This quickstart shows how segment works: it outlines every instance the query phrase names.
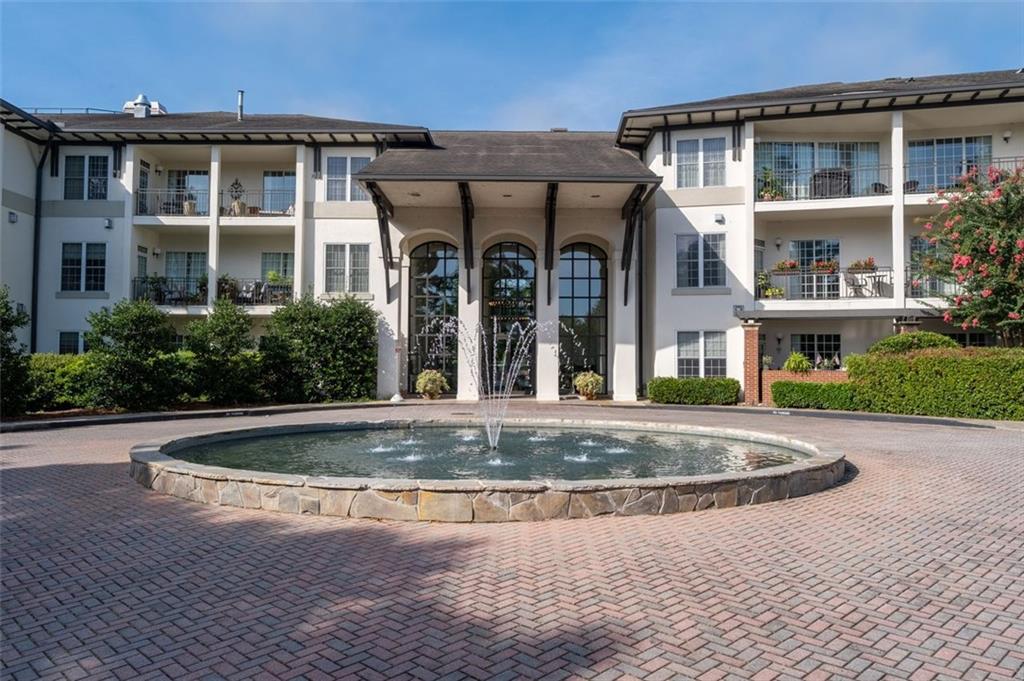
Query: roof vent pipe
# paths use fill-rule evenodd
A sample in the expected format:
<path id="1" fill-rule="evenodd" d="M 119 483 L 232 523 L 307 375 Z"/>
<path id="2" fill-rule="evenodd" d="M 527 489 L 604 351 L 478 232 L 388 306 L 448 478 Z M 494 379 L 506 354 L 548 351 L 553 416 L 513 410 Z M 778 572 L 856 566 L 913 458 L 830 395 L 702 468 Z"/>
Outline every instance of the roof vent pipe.
<path id="1" fill-rule="evenodd" d="M 244 118 L 244 90 L 238 89 L 237 110 L 237 121 L 242 121 Z"/>

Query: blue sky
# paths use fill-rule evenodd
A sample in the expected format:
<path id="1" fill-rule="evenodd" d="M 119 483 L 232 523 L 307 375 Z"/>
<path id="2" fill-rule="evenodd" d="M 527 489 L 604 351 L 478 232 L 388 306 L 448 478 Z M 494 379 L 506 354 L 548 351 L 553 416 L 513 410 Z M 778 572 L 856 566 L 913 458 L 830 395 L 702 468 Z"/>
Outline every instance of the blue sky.
<path id="1" fill-rule="evenodd" d="M 837 4 L 617 3 L 277 3 L 0 3 L 0 94 L 20 106 L 86 106 L 113 108 L 142 91 L 174 110 L 233 110 L 236 89 L 245 88 L 248 112 L 296 112 L 452 129 L 614 129 L 622 110 L 807 83 L 1024 67 L 1024 2 L 1014 2 Z"/>

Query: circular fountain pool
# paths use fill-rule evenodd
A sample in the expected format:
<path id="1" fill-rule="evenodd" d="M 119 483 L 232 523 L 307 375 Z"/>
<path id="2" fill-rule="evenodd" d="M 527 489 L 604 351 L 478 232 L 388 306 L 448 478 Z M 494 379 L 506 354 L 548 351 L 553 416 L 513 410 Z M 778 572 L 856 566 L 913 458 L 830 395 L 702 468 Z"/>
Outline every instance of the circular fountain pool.
<path id="1" fill-rule="evenodd" d="M 139 445 L 132 449 L 132 476 L 144 485 L 166 493 L 206 503 L 300 513 L 410 520 L 491 521 L 669 513 L 748 504 L 798 496 L 827 488 L 841 478 L 844 468 L 842 455 L 804 442 L 747 431 L 699 428 L 674 424 L 517 420 L 505 425 L 497 451 L 489 448 L 483 428 L 467 422 L 384 422 L 332 423 L 226 431 Z"/>

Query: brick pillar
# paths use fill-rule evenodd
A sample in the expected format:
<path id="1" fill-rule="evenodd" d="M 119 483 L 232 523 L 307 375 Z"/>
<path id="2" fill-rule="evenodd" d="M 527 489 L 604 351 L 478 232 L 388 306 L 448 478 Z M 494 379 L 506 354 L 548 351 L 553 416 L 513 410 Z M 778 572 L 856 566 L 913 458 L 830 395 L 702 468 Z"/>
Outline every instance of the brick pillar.
<path id="1" fill-rule="evenodd" d="M 896 334 L 902 334 L 920 331 L 920 320 L 898 320 L 896 323 Z"/>
<path id="2" fill-rule="evenodd" d="M 745 405 L 755 405 L 760 402 L 759 385 L 760 371 L 759 332 L 762 325 L 758 322 L 744 322 L 742 326 L 744 334 L 743 391 Z"/>

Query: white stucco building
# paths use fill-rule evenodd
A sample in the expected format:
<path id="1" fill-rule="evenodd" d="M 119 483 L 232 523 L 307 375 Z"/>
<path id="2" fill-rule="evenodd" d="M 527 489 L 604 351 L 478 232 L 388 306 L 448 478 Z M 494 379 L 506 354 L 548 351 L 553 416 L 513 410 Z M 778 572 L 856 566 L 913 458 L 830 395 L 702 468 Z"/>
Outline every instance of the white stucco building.
<path id="1" fill-rule="evenodd" d="M 303 116 L 226 112 L 172 113 L 141 97 L 117 112 L 32 112 L 2 100 L 2 281 L 33 318 L 22 340 L 37 352 L 81 352 L 86 314 L 123 298 L 147 298 L 169 312 L 177 328 L 208 312 L 216 295 L 231 297 L 250 310 L 257 334 L 272 311 L 295 295 L 362 297 L 381 312 L 378 391 L 382 398 L 408 390 L 419 369 L 435 365 L 449 374 L 460 398 L 473 399 L 466 358 L 430 338 L 439 316 L 499 325 L 523 318 L 545 321 L 519 389 L 540 399 L 558 399 L 571 372 L 587 365 L 605 376 L 606 391 L 614 400 L 636 400 L 651 376 L 728 375 L 747 383 L 761 356 L 770 354 L 776 367 L 795 348 L 827 366 L 904 326 L 920 324 L 973 344 L 987 342 L 981 334 L 959 334 L 936 319 L 936 283 L 914 273 L 914 253 L 926 249 L 917 220 L 930 214 L 935 193 L 971 167 L 1015 168 L 1024 158 L 1024 73 L 1007 71 L 817 85 L 625 112 L 616 132 L 439 132 L 420 127 Z M 574 343 L 558 330 L 559 320 L 577 334 Z M 793 260 L 790 271 L 776 272 L 776 262 Z"/>

